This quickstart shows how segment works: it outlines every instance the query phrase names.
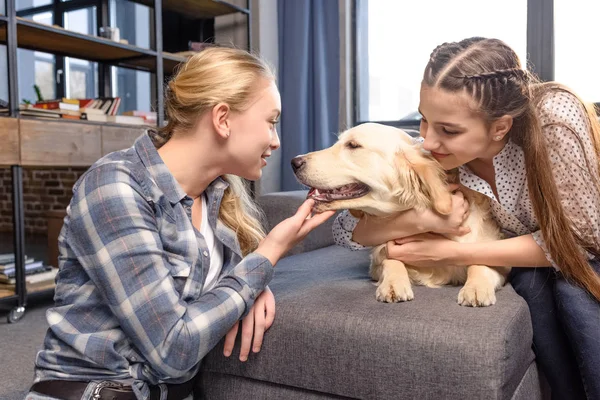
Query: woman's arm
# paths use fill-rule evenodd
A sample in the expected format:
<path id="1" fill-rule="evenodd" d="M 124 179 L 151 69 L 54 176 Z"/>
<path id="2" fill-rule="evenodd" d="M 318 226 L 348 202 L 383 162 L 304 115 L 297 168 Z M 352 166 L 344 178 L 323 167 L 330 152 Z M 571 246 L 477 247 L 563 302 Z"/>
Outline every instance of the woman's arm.
<path id="1" fill-rule="evenodd" d="M 546 267 L 552 265 L 546 258 L 544 251 L 536 242 L 531 234 L 491 242 L 463 243 L 457 242 L 435 234 L 421 234 L 388 243 L 387 249 L 389 257 L 417 266 L 433 267 L 443 265 L 480 265 L 514 267 Z"/>
<path id="2" fill-rule="evenodd" d="M 471 230 L 467 227 L 462 225 L 468 214 L 469 203 L 466 201 L 462 192 L 458 191 L 452 197 L 452 213 L 446 216 L 439 214 L 429 209 L 421 210 L 413 209 L 403 212 L 392 218 L 380 218 L 369 216 L 362 217 L 353 232 L 352 240 L 365 246 L 374 246 L 382 244 L 392 240 L 427 232 L 433 232 L 459 235 L 464 235 Z"/>
<path id="3" fill-rule="evenodd" d="M 364 246 L 376 246 L 391 240 L 426 232 L 429 230 L 430 225 L 421 214 L 426 214 L 426 212 L 419 212 L 413 209 L 402 212 L 392 218 L 380 218 L 372 216 L 365 216 L 360 219 L 353 232 L 352 236 L 352 240 Z"/>
<path id="4" fill-rule="evenodd" d="M 273 265 L 266 257 L 255 252 L 248 255 L 219 280 L 215 287 L 195 300 L 185 301 L 177 290 L 159 232 L 155 212 L 147 200 L 143 187 L 138 183 L 134 174 L 121 164 L 105 164 L 91 170 L 75 189 L 70 209 L 70 217 L 65 235 L 68 244 L 97 290 L 97 296 L 102 297 L 123 330 L 151 367 L 147 372 L 159 380 L 184 376 L 210 351 L 229 330 L 252 306 L 273 275 Z"/>
<path id="5" fill-rule="evenodd" d="M 547 267 L 551 265 L 543 250 L 536 242 L 531 234 L 500 240 L 494 242 L 464 243 L 458 246 L 457 259 L 462 265 L 472 265 L 479 264 L 491 266 L 522 267 Z"/>

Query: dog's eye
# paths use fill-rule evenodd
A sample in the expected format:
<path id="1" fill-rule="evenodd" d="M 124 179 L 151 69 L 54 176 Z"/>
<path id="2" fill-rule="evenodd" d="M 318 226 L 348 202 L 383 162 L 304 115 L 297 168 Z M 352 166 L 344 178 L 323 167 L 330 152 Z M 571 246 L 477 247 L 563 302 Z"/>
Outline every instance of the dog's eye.
<path id="1" fill-rule="evenodd" d="M 353 140 L 346 143 L 346 147 L 350 149 L 354 149 L 361 148 L 362 146 Z"/>

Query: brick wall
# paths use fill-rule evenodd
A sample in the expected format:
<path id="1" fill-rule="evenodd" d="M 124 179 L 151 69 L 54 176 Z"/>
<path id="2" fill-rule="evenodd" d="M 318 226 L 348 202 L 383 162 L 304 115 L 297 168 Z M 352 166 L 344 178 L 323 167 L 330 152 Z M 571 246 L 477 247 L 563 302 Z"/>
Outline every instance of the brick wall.
<path id="1" fill-rule="evenodd" d="M 25 217 L 25 233 L 29 235 L 46 234 L 47 229 L 46 220 L 46 214 L 50 211 L 63 211 L 68 205 L 72 195 L 71 189 L 75 182 L 87 169 L 86 167 L 76 168 L 23 168 L 23 186 Z M 10 168 L 0 168 L 0 232 L 12 232 L 12 181 Z"/>

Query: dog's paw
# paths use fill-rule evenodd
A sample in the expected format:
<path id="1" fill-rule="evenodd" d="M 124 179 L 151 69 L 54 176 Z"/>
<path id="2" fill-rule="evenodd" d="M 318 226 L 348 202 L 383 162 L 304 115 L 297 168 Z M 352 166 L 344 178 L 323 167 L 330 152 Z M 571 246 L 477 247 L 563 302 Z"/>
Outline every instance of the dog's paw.
<path id="1" fill-rule="evenodd" d="M 388 278 L 383 280 L 376 290 L 376 299 L 381 302 L 386 302 L 388 303 L 409 301 L 414 299 L 414 296 L 410 282 L 408 282 L 402 279 L 392 279 Z"/>
<path id="2" fill-rule="evenodd" d="M 480 283 L 478 284 L 469 282 L 463 286 L 458 295 L 458 303 L 463 306 L 480 307 L 485 307 L 493 305 L 496 303 L 495 286 L 485 283 Z"/>

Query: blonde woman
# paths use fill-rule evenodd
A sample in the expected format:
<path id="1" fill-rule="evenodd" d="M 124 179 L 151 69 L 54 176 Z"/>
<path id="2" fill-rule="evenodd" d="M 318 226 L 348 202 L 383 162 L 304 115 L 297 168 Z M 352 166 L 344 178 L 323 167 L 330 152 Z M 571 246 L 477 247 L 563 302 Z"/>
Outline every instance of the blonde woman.
<path id="1" fill-rule="evenodd" d="M 514 288 L 528 303 L 532 319 L 534 348 L 538 364 L 548 379 L 554 399 L 600 399 L 600 232 L 600 128 L 594 109 L 584 103 L 569 89 L 556 83 L 539 83 L 523 68 L 515 52 L 503 42 L 495 39 L 471 38 L 459 42 L 445 43 L 434 50 L 425 70 L 420 93 L 421 133 L 424 149 L 429 151 L 447 171 L 459 167 L 461 184 L 487 195 L 492 201 L 492 214 L 508 237 L 494 243 L 465 244 L 455 242 L 429 232 L 455 231 L 463 216 L 462 199 L 457 196 L 455 209 L 450 218 L 432 217 L 429 212 L 421 219 L 413 213 L 401 214 L 396 221 L 375 223 L 371 220 L 356 221 L 347 213 L 341 215 L 334 225 L 334 232 L 339 244 L 359 248 L 353 241 L 369 246 L 388 242 L 388 256 L 417 265 L 455 264 L 460 265 L 477 264 L 514 267 L 510 279 Z"/>
<path id="2" fill-rule="evenodd" d="M 240 319 L 243 336 L 239 359 L 246 360 L 250 351 L 259 352 L 264 332 L 273 322 L 275 307 L 273 295 L 267 287 L 278 259 L 333 213 L 311 216 L 312 202 L 306 201 L 295 215 L 282 222 L 265 237 L 258 212 L 241 179 L 258 180 L 270 154 L 280 146 L 275 126 L 282 108 L 273 73 L 259 58 L 241 50 L 211 47 L 188 60 L 169 84 L 166 99 L 168 126 L 141 136 L 131 148 L 108 155 L 94 164 L 77 182 L 60 237 L 60 262 L 54 306 L 47 311 L 49 327 L 43 348 L 36 357 L 35 382 L 26 399 L 191 399 L 195 376 L 203 357 L 226 335 L 225 355 L 231 354 Z"/>

